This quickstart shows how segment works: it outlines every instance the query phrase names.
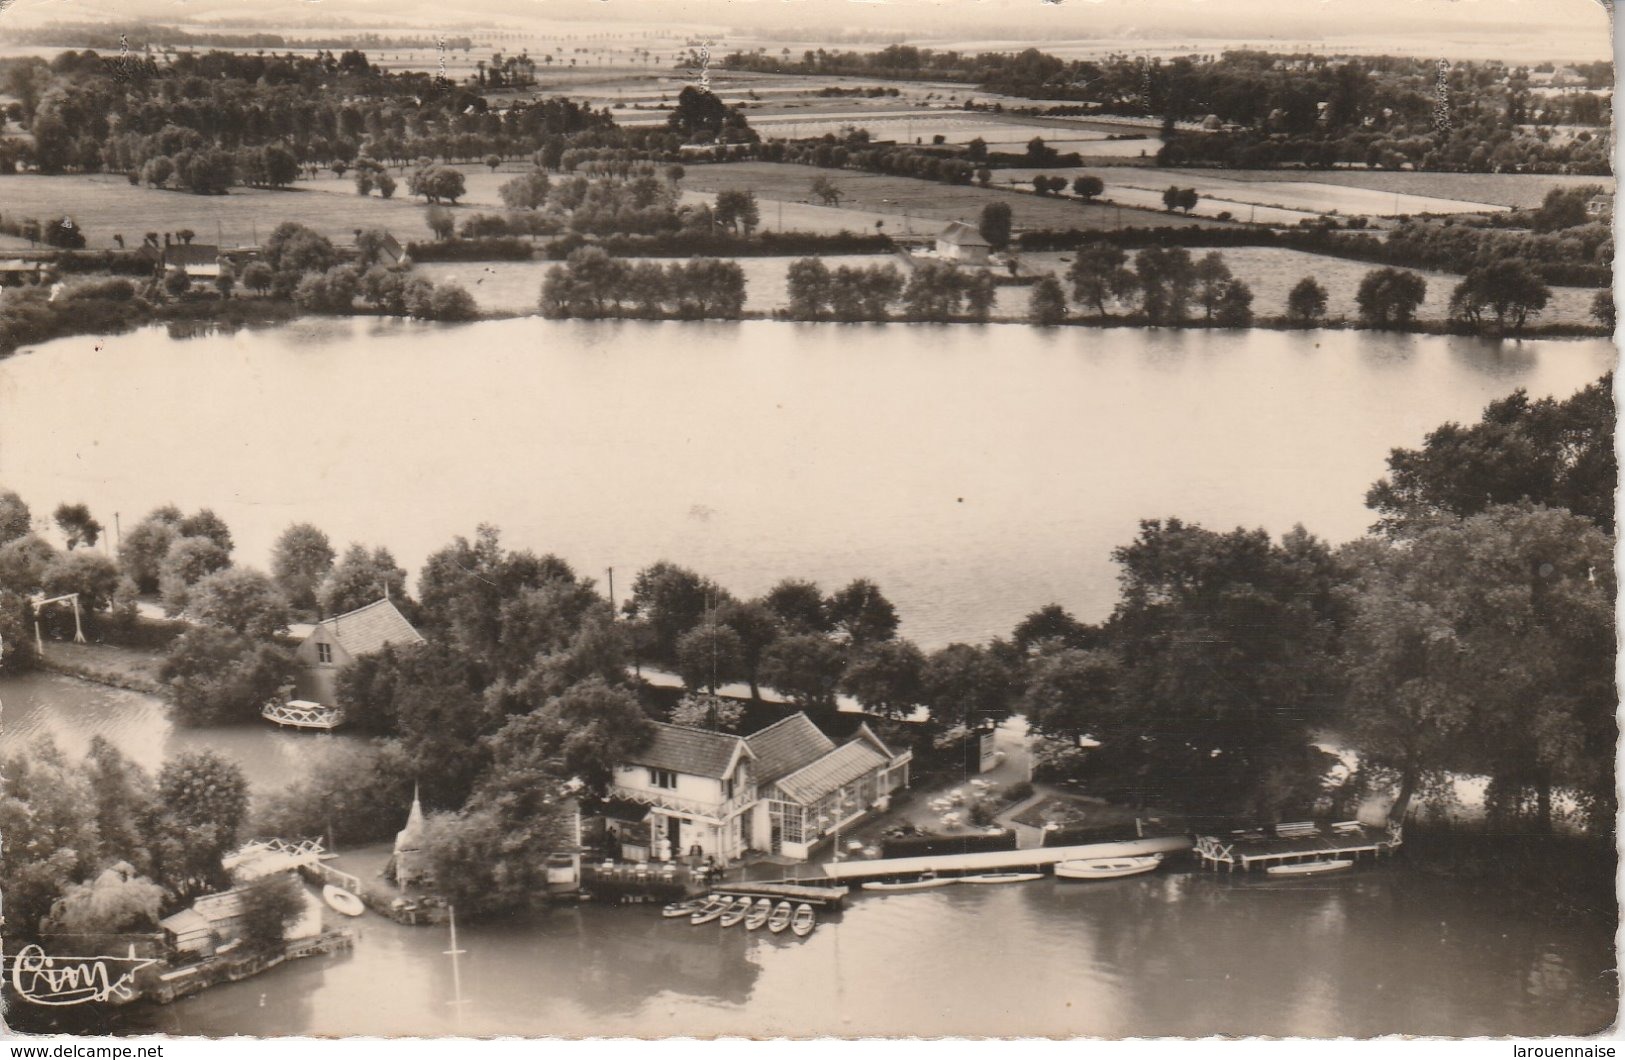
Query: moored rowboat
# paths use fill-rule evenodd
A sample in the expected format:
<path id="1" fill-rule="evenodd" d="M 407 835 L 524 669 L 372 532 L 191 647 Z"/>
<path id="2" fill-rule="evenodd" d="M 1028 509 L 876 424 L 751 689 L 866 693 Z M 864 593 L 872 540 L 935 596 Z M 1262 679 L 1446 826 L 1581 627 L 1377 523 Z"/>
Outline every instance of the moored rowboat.
<path id="1" fill-rule="evenodd" d="M 365 907 L 360 898 L 348 891 L 331 884 L 324 886 L 322 896 L 324 901 L 328 906 L 341 913 L 348 916 L 359 916 L 363 914 Z"/>
<path id="2" fill-rule="evenodd" d="M 746 930 L 756 930 L 767 924 L 772 908 L 772 901 L 764 897 L 757 901 L 745 919 L 744 923 Z"/>
<path id="3" fill-rule="evenodd" d="M 996 884 L 1025 882 L 1042 879 L 1043 873 L 997 872 L 970 875 L 959 877 L 956 882 L 974 884 Z"/>
<path id="4" fill-rule="evenodd" d="M 790 926 L 793 912 L 791 904 L 787 901 L 780 901 L 774 909 L 768 922 L 768 927 L 771 932 L 776 934 L 781 932 Z"/>
<path id="5" fill-rule="evenodd" d="M 816 924 L 814 911 L 810 905 L 804 903 L 797 906 L 792 923 L 792 929 L 797 936 L 804 937 L 812 932 Z"/>
<path id="6" fill-rule="evenodd" d="M 1347 870 L 1353 866 L 1353 861 L 1345 859 L 1323 860 L 1268 866 L 1265 873 L 1275 876 L 1297 876 L 1314 875 Z"/>
<path id="7" fill-rule="evenodd" d="M 705 906 L 705 899 L 692 899 L 665 905 L 662 910 L 662 916 L 668 918 L 690 917 Z"/>
<path id="8" fill-rule="evenodd" d="M 1162 862 L 1162 855 L 1156 854 L 1140 857 L 1082 859 L 1058 863 L 1055 868 L 1055 875 L 1058 879 L 1073 880 L 1108 879 L 1134 875 L 1154 871 Z"/>
<path id="9" fill-rule="evenodd" d="M 720 926 L 725 928 L 733 926 L 743 920 L 750 911 L 752 906 L 752 899 L 745 897 L 740 897 L 720 916 Z"/>
<path id="10" fill-rule="evenodd" d="M 732 905 L 732 900 L 716 896 L 710 896 L 703 906 L 691 914 L 691 923 L 696 925 L 710 922 L 722 916 Z"/>
<path id="11" fill-rule="evenodd" d="M 874 881 L 864 882 L 861 886 L 863 890 L 886 892 L 905 892 L 939 888 L 951 885 L 956 881 L 950 877 L 939 877 L 930 871 L 914 879 L 890 882 L 884 881 Z"/>

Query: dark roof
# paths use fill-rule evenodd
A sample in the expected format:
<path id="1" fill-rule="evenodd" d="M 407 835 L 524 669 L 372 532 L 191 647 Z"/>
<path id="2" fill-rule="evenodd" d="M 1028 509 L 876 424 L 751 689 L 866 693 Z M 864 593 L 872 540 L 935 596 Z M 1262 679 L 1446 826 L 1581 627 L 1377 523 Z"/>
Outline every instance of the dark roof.
<path id="1" fill-rule="evenodd" d="M 835 749 L 835 744 L 811 722 L 805 713 L 797 712 L 747 737 L 746 743 L 758 761 L 754 770 L 758 784 L 765 785 L 803 768 Z"/>
<path id="2" fill-rule="evenodd" d="M 173 244 L 165 249 L 165 263 L 170 266 L 203 265 L 217 264 L 219 257 L 219 246 L 204 244 Z"/>
<path id="3" fill-rule="evenodd" d="M 352 656 L 359 657 L 379 650 L 387 643 L 402 645 L 422 643 L 424 639 L 390 600 L 384 599 L 347 613 L 322 621 L 317 628 L 327 628 L 335 641 Z"/>
<path id="4" fill-rule="evenodd" d="M 722 779 L 744 741 L 739 737 L 705 730 L 656 722 L 654 735 L 649 744 L 641 751 L 629 756 L 627 764 L 666 770 L 691 775 Z"/>
<path id="5" fill-rule="evenodd" d="M 889 763 L 866 740 L 854 739 L 800 770 L 782 778 L 776 784 L 790 800 L 808 806 L 826 795 L 870 772 L 884 768 Z"/>

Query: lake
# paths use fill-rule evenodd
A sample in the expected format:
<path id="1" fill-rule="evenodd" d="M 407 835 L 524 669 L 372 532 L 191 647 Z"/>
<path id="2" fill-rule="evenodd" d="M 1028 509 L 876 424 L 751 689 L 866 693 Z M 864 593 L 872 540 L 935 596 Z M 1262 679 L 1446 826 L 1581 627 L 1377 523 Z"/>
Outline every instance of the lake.
<path id="1" fill-rule="evenodd" d="M 123 1017 L 129 1030 L 202 1035 L 626 1035 L 1173 1035 L 1246 1034 L 1319 1036 L 1584 1034 L 1606 1028 L 1615 1014 L 1612 938 L 1605 930 L 1549 925 L 1398 865 L 1329 880 L 1274 881 L 1189 872 L 1094 883 L 1040 882 L 855 898 L 805 940 L 662 919 L 654 907 L 569 906 L 522 921 L 459 926 L 463 1006 L 447 1005 L 454 992 L 445 928 L 409 928 L 369 914 L 352 953 L 305 960 L 162 1007 L 143 1007 Z"/>
<path id="2" fill-rule="evenodd" d="M 638 569 L 662 558 L 693 567 L 746 597 L 786 577 L 813 578 L 830 591 L 855 576 L 875 579 L 903 615 L 903 633 L 929 648 L 1008 633 L 1024 614 L 1053 601 L 1092 621 L 1108 615 L 1118 593 L 1111 550 L 1134 539 L 1140 518 L 1176 516 L 1217 529 L 1261 526 L 1278 535 L 1298 523 L 1335 543 L 1357 536 L 1374 520 L 1362 500 L 1393 446 L 1415 446 L 1442 421 L 1476 419 L 1485 404 L 1517 387 L 1565 397 L 1614 365 L 1613 345 L 1603 340 L 1520 342 L 1359 332 L 1202 331 L 974 326 L 549 321 L 527 318 L 454 326 L 362 319 L 308 319 L 289 326 L 178 340 L 157 328 L 111 337 L 62 339 L 0 362 L 0 479 L 43 515 L 61 501 L 85 501 L 107 526 L 130 525 L 159 504 L 215 508 L 233 528 L 239 562 L 265 567 L 274 538 L 294 520 L 320 525 L 340 548 L 351 541 L 387 545 L 414 575 L 427 554 L 485 521 L 502 528 L 506 545 L 555 552 L 602 583 L 610 566 L 622 598 Z"/>

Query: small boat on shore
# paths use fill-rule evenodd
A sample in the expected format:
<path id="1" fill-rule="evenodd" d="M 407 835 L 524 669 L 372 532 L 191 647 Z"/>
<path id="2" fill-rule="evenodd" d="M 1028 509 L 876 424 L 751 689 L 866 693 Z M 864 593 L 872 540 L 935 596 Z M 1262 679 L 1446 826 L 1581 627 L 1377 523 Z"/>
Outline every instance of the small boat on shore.
<path id="1" fill-rule="evenodd" d="M 768 929 L 775 934 L 780 933 L 790 926 L 793 914 L 792 905 L 787 901 L 780 901 L 774 909 L 768 921 Z"/>
<path id="2" fill-rule="evenodd" d="M 1075 880 L 1109 879 L 1135 875 L 1154 871 L 1162 862 L 1162 854 L 1154 854 L 1149 856 L 1134 857 L 1085 859 L 1061 862 L 1055 866 L 1055 875 L 1058 879 Z"/>
<path id="3" fill-rule="evenodd" d="M 810 905 L 803 903 L 796 907 L 791 927 L 795 934 L 799 937 L 805 937 L 813 931 L 816 925 L 815 913 Z"/>
<path id="4" fill-rule="evenodd" d="M 893 881 L 871 881 L 862 883 L 861 888 L 864 890 L 882 892 L 902 892 L 926 890 L 949 886 L 956 882 L 952 877 L 938 877 L 934 872 L 927 872 L 913 879 Z"/>
<path id="5" fill-rule="evenodd" d="M 1041 879 L 1044 874 L 1033 872 L 1026 873 L 1016 872 L 996 872 L 992 873 L 983 873 L 959 877 L 956 882 L 968 884 L 999 884 L 1025 882 Z"/>
<path id="6" fill-rule="evenodd" d="M 1342 871 L 1352 868 L 1354 861 L 1346 859 L 1336 859 L 1334 860 L 1320 860 L 1270 866 L 1265 870 L 1268 875 L 1280 877 L 1309 876 Z"/>
<path id="7" fill-rule="evenodd" d="M 720 926 L 725 928 L 733 926 L 741 922 L 750 911 L 752 906 L 752 899 L 745 897 L 740 897 L 733 901 L 732 905 L 723 912 L 720 917 Z"/>
<path id="8" fill-rule="evenodd" d="M 704 907 L 706 903 L 706 899 L 691 899 L 665 905 L 662 910 L 662 916 L 666 918 L 673 918 L 690 917 Z"/>
<path id="9" fill-rule="evenodd" d="M 324 886 L 322 893 L 323 900 L 331 908 L 344 915 L 353 917 L 362 915 L 365 910 L 365 906 L 359 897 L 348 891 L 331 884 Z"/>
<path id="10" fill-rule="evenodd" d="M 732 900 L 713 895 L 706 900 L 705 904 L 691 914 L 691 923 L 697 925 L 707 923 L 717 919 L 731 908 Z"/>
<path id="11" fill-rule="evenodd" d="M 745 918 L 744 925 L 748 931 L 754 931 L 764 926 L 770 917 L 772 909 L 772 901 L 765 897 L 758 900 Z"/>

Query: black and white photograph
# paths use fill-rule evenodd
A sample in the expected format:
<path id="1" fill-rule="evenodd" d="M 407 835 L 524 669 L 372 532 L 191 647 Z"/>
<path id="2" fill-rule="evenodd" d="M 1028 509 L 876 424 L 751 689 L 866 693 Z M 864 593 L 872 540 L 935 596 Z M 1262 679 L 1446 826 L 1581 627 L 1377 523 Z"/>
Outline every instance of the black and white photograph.
<path id="1" fill-rule="evenodd" d="M 1596 0 L 211 0 L 0 0 L 0 1032 L 16 1043 L 321 1039 L 331 1055 L 407 1039 L 1168 1039 L 1175 1052 L 1209 1039 L 1477 1039 L 1578 1043 L 1618 1037 L 1614 8 Z"/>

